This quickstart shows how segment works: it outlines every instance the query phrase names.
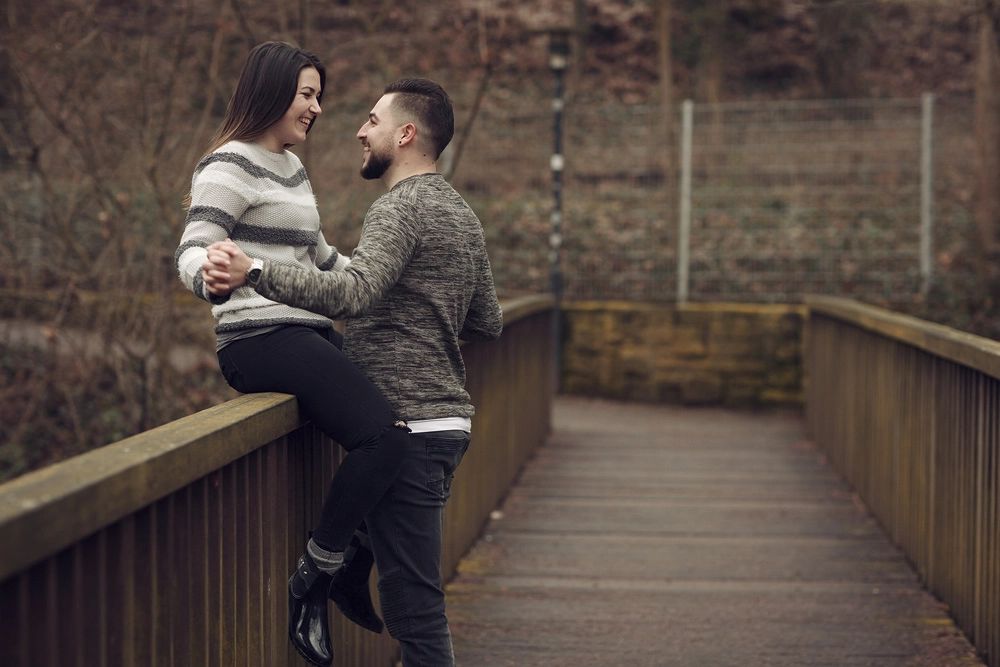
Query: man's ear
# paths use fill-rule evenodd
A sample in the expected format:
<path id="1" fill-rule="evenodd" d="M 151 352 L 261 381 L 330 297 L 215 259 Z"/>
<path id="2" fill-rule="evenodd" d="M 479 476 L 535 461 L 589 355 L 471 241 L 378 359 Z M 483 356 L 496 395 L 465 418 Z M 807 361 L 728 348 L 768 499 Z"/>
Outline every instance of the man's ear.
<path id="1" fill-rule="evenodd" d="M 407 123 L 401 127 L 401 134 L 398 142 L 400 146 L 407 144 L 412 141 L 415 140 L 417 132 L 416 127 L 411 123 Z"/>

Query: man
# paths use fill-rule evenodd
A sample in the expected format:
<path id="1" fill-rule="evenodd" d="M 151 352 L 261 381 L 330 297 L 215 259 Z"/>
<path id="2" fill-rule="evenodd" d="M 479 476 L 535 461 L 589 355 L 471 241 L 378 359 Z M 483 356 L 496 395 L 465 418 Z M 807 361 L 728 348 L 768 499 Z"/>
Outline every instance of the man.
<path id="1" fill-rule="evenodd" d="M 453 475 L 469 444 L 473 407 L 464 388 L 465 372 L 458 341 L 497 339 L 503 323 L 479 219 L 459 194 L 437 172 L 436 162 L 454 134 L 452 101 L 439 85 L 425 79 L 404 79 L 388 85 L 356 136 L 365 148 L 361 176 L 382 181 L 388 191 L 368 210 L 358 245 L 345 271 L 314 273 L 249 258 L 229 241 L 213 246 L 214 267 L 206 266 L 205 278 L 216 287 L 234 289 L 246 283 L 267 298 L 335 318 L 348 318 L 343 350 L 379 388 L 411 430 L 408 453 L 399 476 L 366 520 L 379 574 L 378 584 L 385 627 L 400 643 L 404 667 L 434 667 L 455 665 L 440 570 L 444 511 Z"/>

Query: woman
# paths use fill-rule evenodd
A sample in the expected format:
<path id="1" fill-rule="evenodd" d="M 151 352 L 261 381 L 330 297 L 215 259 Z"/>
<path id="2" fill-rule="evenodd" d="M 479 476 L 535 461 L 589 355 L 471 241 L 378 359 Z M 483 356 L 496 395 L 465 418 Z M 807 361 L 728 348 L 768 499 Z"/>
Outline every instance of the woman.
<path id="1" fill-rule="evenodd" d="M 356 530 L 399 472 L 409 431 L 374 385 L 340 352 L 339 337 L 326 317 L 264 299 L 248 286 L 233 290 L 213 280 L 206 247 L 230 237 L 251 257 L 299 266 L 312 271 L 342 270 L 350 261 L 325 242 L 312 189 L 300 159 L 285 149 L 304 140 L 320 112 L 326 70 L 314 55 L 284 43 L 268 42 L 255 47 L 248 56 L 223 122 L 194 173 L 185 229 L 174 259 L 182 281 L 197 296 L 212 303 L 220 366 L 230 386 L 243 393 L 271 391 L 295 394 L 305 415 L 348 452 L 333 478 L 317 524 L 289 584 L 290 599 L 289 632 L 296 649 L 313 664 L 328 665 L 333 662 L 326 613 L 331 578 L 341 567 Z"/>

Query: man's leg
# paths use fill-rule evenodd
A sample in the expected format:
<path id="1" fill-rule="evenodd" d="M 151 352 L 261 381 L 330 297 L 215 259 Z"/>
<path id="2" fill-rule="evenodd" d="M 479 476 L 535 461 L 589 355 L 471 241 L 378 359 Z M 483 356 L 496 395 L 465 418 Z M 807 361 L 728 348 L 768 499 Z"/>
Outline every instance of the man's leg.
<path id="1" fill-rule="evenodd" d="M 367 519 L 379 576 L 378 585 L 383 619 L 389 632 L 401 645 L 403 667 L 452 667 L 455 662 L 446 614 L 441 571 L 442 538 L 445 506 L 449 497 L 454 472 L 468 447 L 470 435 L 462 431 L 410 434 L 408 452 L 399 475 Z"/>

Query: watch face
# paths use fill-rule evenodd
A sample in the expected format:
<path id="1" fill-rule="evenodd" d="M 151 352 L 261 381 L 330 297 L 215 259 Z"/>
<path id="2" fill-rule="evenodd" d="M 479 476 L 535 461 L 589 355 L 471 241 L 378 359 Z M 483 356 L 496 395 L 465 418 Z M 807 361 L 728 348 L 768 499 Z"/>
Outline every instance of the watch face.
<path id="1" fill-rule="evenodd" d="M 256 286 L 257 282 L 262 274 L 263 265 L 263 261 L 259 259 L 253 259 L 251 266 L 247 271 L 246 276 L 246 281 L 252 285 L 250 286 Z"/>

